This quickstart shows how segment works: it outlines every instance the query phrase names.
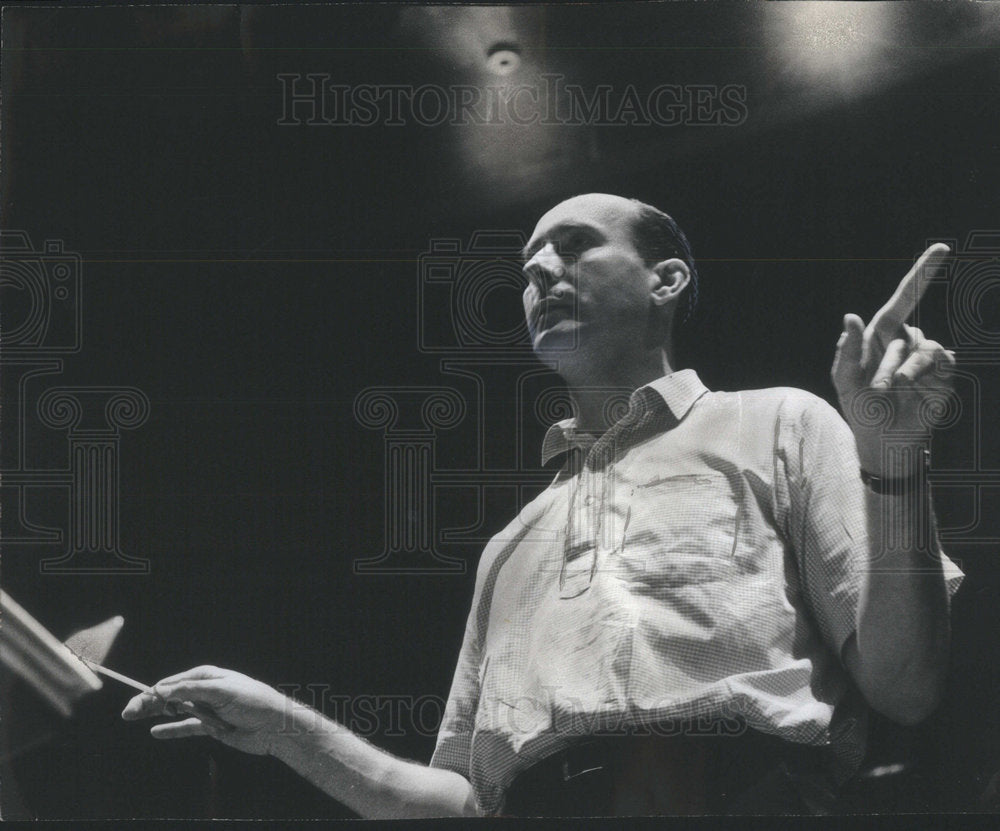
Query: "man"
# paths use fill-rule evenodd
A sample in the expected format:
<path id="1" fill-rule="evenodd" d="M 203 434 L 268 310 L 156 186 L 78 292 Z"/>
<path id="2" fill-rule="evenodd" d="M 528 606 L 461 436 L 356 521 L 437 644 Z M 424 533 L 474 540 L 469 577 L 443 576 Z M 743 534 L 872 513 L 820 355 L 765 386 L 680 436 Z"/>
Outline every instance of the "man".
<path id="1" fill-rule="evenodd" d="M 160 738 L 207 734 L 244 751 L 273 754 L 361 815 L 397 817 L 547 812 L 589 814 L 828 811 L 836 788 L 856 768 L 864 749 L 865 703 L 897 722 L 911 725 L 927 717 L 940 699 L 947 662 L 949 597 L 961 575 L 939 550 L 923 476 L 926 413 L 947 390 L 955 356 L 905 323 L 929 274 L 948 252 L 944 245 L 929 248 L 871 324 L 847 314 L 831 372 L 848 425 L 823 401 L 800 390 L 778 389 L 733 393 L 709 393 L 692 370 L 677 370 L 672 343 L 679 310 L 695 296 L 696 276 L 688 242 L 674 221 L 654 208 L 617 196 L 591 194 L 568 199 L 541 217 L 525 250 L 525 311 L 535 353 L 564 378 L 577 415 L 549 430 L 542 454 L 566 458 L 553 483 L 486 547 L 479 567 L 473 604 L 435 754 L 429 767 L 389 756 L 325 717 L 238 673 L 205 666 L 165 679 L 127 705 L 124 718 L 212 711 L 214 717 L 153 726 Z"/>

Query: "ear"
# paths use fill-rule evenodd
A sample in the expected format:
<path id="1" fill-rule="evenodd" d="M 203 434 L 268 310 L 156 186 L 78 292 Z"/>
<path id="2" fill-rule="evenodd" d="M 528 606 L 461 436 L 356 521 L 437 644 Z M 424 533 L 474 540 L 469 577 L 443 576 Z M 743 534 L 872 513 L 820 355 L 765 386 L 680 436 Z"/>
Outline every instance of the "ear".
<path id="1" fill-rule="evenodd" d="M 680 259 L 674 258 L 659 262 L 652 269 L 655 279 L 651 292 L 654 304 L 660 306 L 666 305 L 676 300 L 690 282 L 690 272 L 686 264 Z"/>

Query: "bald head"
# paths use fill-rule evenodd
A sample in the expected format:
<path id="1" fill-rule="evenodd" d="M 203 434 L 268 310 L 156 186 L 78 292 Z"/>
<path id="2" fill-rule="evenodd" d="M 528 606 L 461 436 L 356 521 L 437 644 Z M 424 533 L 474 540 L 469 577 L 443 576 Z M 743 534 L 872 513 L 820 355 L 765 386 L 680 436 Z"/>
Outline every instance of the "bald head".
<path id="1" fill-rule="evenodd" d="M 676 257 L 684 262 L 690 274 L 690 280 L 680 312 L 680 321 L 688 320 L 693 314 L 698 300 L 698 276 L 690 244 L 684 232 L 668 214 L 639 200 L 606 193 L 589 193 L 571 197 L 556 205 L 541 217 L 531 240 L 524 250 L 524 258 L 527 262 L 539 247 L 538 230 L 580 217 L 587 217 L 601 224 L 626 230 L 638 254 L 648 266 Z"/>
<path id="2" fill-rule="evenodd" d="M 670 353 L 673 319 L 682 295 L 690 284 L 690 252 L 681 231 L 667 215 L 636 200 L 610 194 L 592 193 L 568 198 L 544 214 L 538 222 L 525 249 L 525 271 L 529 282 L 524 297 L 526 318 L 536 352 L 550 363 L 567 367 L 570 356 L 584 374 L 603 360 L 637 360 L 636 351 L 646 355 L 665 349 Z"/>
<path id="3" fill-rule="evenodd" d="M 625 222 L 630 224 L 638 218 L 638 203 L 634 200 L 616 195 L 600 193 L 591 193 L 574 196 L 561 202 L 544 214 L 537 225 L 552 224 L 566 217 L 585 215 L 604 222 L 613 223 Z"/>

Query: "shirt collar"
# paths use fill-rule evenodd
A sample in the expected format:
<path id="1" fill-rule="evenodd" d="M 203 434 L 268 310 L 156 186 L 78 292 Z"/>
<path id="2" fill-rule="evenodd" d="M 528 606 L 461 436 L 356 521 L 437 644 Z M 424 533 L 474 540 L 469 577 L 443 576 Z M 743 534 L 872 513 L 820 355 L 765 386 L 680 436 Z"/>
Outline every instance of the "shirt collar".
<path id="1" fill-rule="evenodd" d="M 641 388 L 651 390 L 657 394 L 657 399 L 664 403 L 678 422 L 683 419 L 697 400 L 708 391 L 706 387 L 693 369 L 684 369 L 661 377 Z M 546 464 L 553 458 L 574 448 L 587 450 L 598 438 L 595 434 L 576 432 L 576 418 L 568 418 L 553 424 L 548 430 L 543 440 L 541 455 L 542 466 Z M 632 394 L 634 399 L 639 390 Z"/>

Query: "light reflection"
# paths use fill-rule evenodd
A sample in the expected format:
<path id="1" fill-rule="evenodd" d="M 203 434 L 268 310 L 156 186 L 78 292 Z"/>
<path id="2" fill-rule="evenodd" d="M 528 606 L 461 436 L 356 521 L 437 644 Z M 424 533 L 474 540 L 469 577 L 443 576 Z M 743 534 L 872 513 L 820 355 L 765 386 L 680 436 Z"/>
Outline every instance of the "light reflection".
<path id="1" fill-rule="evenodd" d="M 892 44 L 900 42 L 905 22 L 893 3 L 843 2 L 791 2 L 768 4 L 766 11 L 773 66 L 787 82 L 811 85 L 814 90 L 826 87 L 830 92 L 843 95 L 874 90 L 893 80 L 900 70 Z"/>

